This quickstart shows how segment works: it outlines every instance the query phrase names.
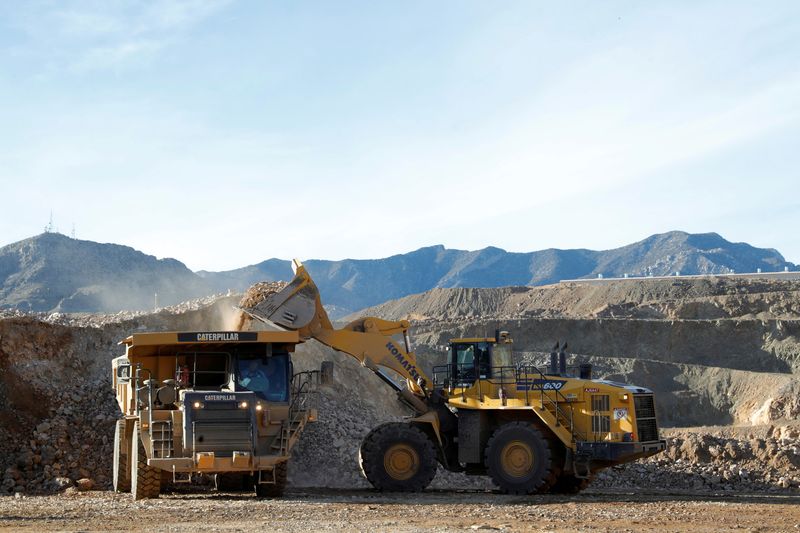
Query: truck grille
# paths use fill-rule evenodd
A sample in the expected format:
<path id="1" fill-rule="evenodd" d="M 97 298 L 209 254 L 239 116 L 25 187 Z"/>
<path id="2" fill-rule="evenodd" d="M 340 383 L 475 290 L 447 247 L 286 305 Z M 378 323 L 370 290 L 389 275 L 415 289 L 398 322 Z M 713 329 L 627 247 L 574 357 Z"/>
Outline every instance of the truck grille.
<path id="1" fill-rule="evenodd" d="M 652 394 L 634 395 L 634 406 L 636 414 L 636 420 L 638 440 L 641 442 L 657 441 L 659 438 L 654 405 L 654 398 Z"/>
<path id="2" fill-rule="evenodd" d="M 193 410 L 186 413 L 187 430 L 185 436 L 185 447 L 189 450 L 195 452 L 212 452 L 221 457 L 232 456 L 232 451 L 253 451 L 253 421 L 249 410 L 236 408 L 227 410 L 202 408 L 204 409 Z"/>
<path id="3" fill-rule="evenodd" d="M 247 451 L 252 452 L 253 445 L 252 441 L 253 437 L 251 423 L 231 422 L 196 422 L 193 424 L 194 446 L 194 452 L 214 452 L 218 456 L 231 456 L 233 451 Z"/>

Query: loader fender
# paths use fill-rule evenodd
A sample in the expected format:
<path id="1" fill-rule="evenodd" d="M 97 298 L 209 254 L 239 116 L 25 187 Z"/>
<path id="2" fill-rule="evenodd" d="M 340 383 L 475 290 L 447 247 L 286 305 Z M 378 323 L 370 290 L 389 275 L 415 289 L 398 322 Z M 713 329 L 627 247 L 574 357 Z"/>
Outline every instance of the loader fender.
<path id="1" fill-rule="evenodd" d="M 419 416 L 411 419 L 410 418 L 409 423 L 420 426 L 430 437 L 431 435 L 435 437 L 435 443 L 441 448 L 443 445 L 440 432 L 440 423 L 438 415 L 435 411 L 429 411 Z"/>

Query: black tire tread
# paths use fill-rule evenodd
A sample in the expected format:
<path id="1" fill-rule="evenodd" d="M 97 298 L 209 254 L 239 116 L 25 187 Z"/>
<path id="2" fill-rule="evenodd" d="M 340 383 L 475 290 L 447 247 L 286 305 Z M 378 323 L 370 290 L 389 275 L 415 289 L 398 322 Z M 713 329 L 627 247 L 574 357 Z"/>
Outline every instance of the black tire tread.
<path id="1" fill-rule="evenodd" d="M 127 492 L 131 490 L 130 485 L 130 468 L 128 448 L 125 444 L 126 419 L 121 419 L 116 422 L 115 426 L 113 468 L 112 477 L 112 487 L 115 492 Z"/>
<path id="2" fill-rule="evenodd" d="M 379 491 L 419 492 L 425 489 L 435 477 L 437 468 L 436 452 L 433 444 L 428 436 L 419 428 L 407 423 L 399 422 L 389 422 L 374 428 L 363 440 L 359 450 L 359 466 L 364 477 Z M 396 442 L 398 441 L 415 442 L 419 447 L 421 466 L 418 475 L 408 480 L 400 481 L 392 479 L 386 474 L 383 468 L 383 448 L 387 442 Z"/>
<path id="3" fill-rule="evenodd" d="M 550 489 L 549 492 L 556 494 L 576 494 L 587 488 L 593 479 L 593 475 L 588 478 L 579 478 L 572 474 L 562 473 Z"/>
<path id="4" fill-rule="evenodd" d="M 256 480 L 255 487 L 256 495 L 261 498 L 274 498 L 283 496 L 286 487 L 288 475 L 288 460 L 275 465 L 275 484 L 263 484 L 257 483 L 257 475 L 255 479 Z"/>
<path id="5" fill-rule="evenodd" d="M 139 424 L 137 421 L 134 426 L 131 449 L 132 453 L 131 462 L 132 471 L 131 480 L 131 492 L 134 500 L 151 499 L 159 497 L 161 486 L 161 470 L 147 465 L 147 458 L 143 443 L 140 437 L 139 430 Z"/>
<path id="6" fill-rule="evenodd" d="M 548 492 L 551 487 L 555 484 L 561 471 L 556 465 L 556 461 L 558 446 L 554 438 L 544 433 L 534 424 L 522 421 L 508 422 L 496 429 L 488 441 L 485 450 L 485 462 L 490 477 L 495 485 L 504 493 L 520 495 Z M 492 466 L 490 456 L 494 451 L 495 444 L 504 437 L 505 433 L 516 430 L 524 427 L 535 438 L 540 440 L 543 444 L 544 455 L 535 459 L 547 463 L 545 471 L 539 480 L 535 480 L 530 487 L 522 488 L 509 486 L 501 476 Z"/>

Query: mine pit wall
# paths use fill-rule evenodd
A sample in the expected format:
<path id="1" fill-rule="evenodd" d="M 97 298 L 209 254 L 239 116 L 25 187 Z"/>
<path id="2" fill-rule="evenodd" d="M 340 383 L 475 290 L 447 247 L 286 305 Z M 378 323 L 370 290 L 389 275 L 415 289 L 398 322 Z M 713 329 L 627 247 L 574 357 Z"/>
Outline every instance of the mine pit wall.
<path id="1" fill-rule="evenodd" d="M 510 332 L 518 349 L 535 352 L 548 352 L 556 341 L 567 341 L 571 352 L 607 357 L 631 358 L 720 367 L 751 371 L 800 374 L 800 320 L 662 320 L 616 319 L 529 318 L 525 319 L 424 322 L 412 324 L 415 341 L 430 346 L 445 346 L 450 338 L 491 335 L 497 327 Z"/>
<path id="2" fill-rule="evenodd" d="M 567 341 L 572 354 L 571 363 L 590 362 L 595 366 L 595 376 L 648 387 L 656 391 L 659 420 L 664 427 L 740 424 L 765 424 L 775 420 L 800 418 L 800 321 L 770 320 L 671 320 L 532 318 L 528 319 L 425 322 L 411 325 L 418 356 L 427 371 L 445 362 L 444 349 L 450 338 L 484 336 L 491 336 L 496 328 L 510 331 L 517 353 L 538 354 L 538 364 L 544 364 L 546 356 L 556 341 Z"/>

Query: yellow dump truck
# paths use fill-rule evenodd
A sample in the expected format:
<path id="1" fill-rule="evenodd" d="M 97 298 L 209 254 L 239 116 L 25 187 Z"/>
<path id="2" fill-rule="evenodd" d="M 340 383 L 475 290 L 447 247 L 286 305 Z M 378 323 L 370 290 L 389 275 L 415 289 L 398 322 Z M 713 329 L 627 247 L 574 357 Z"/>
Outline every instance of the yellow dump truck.
<path id="1" fill-rule="evenodd" d="M 193 332 L 135 333 L 124 340 L 125 353 L 112 361 L 113 384 L 123 417 L 117 421 L 114 442 L 113 485 L 115 492 L 130 491 L 135 499 L 156 498 L 167 483 L 190 483 L 197 474 L 211 475 L 218 484 L 248 487 L 261 497 L 281 496 L 285 487 L 290 453 L 306 424 L 316 419 L 313 398 L 319 372 L 293 373 L 291 354 L 300 340 L 297 331 L 202 331 Z"/>

